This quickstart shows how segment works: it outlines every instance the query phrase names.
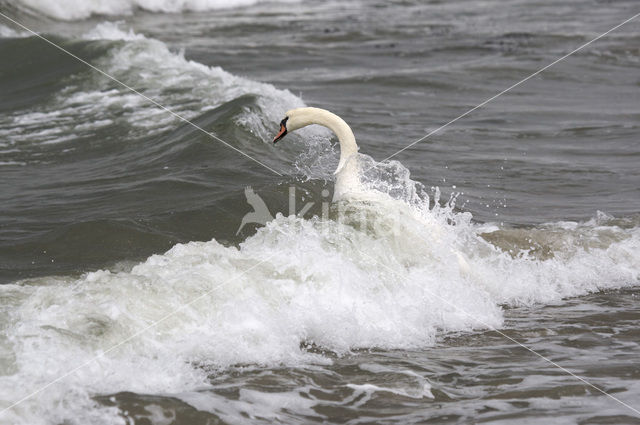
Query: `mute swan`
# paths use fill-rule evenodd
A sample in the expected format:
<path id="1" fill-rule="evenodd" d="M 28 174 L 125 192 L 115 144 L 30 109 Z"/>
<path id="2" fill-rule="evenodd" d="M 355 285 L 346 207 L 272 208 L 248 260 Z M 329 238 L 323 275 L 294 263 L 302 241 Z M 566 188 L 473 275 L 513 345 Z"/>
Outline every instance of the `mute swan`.
<path id="1" fill-rule="evenodd" d="M 334 132 L 340 142 L 340 160 L 334 173 L 337 178 L 335 186 L 333 200 L 335 201 L 345 198 L 347 194 L 362 194 L 361 190 L 357 157 L 358 148 L 352 131 L 345 121 L 338 116 L 326 110 L 312 107 L 304 107 L 287 111 L 285 116 L 280 123 L 280 129 L 273 141 L 274 145 L 290 132 L 312 124 L 318 124 L 328 128 Z M 461 275 L 467 277 L 472 276 L 472 270 L 461 251 L 451 249 L 456 256 Z M 442 231 L 430 221 L 422 221 L 431 228 L 435 238 L 440 239 Z"/>
<path id="2" fill-rule="evenodd" d="M 275 144 L 290 132 L 294 131 L 312 124 L 317 124 L 329 128 L 337 136 L 340 146 L 340 157 L 338 165 L 334 173 L 337 177 L 333 199 L 335 201 L 343 197 L 347 192 L 352 191 L 357 187 L 359 183 L 356 156 L 359 149 L 352 131 L 345 121 L 338 116 L 324 109 L 312 107 L 304 107 L 290 110 L 286 112 L 285 118 L 280 122 L 280 130 L 272 142 Z"/>

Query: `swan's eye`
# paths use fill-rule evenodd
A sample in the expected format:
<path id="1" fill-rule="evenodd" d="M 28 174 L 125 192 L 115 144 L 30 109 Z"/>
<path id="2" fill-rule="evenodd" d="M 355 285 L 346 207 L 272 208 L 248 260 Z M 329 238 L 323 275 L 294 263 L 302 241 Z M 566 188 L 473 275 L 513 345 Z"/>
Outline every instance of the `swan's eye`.
<path id="1" fill-rule="evenodd" d="M 286 128 L 286 123 L 289 118 L 287 115 L 281 122 L 281 124 L 280 122 L 281 126 L 285 126 Z"/>

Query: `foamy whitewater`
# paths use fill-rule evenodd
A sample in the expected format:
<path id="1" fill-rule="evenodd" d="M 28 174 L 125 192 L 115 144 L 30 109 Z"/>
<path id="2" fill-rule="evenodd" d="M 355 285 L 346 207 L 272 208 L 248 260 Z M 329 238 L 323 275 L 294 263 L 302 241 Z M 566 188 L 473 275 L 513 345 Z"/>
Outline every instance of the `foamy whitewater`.
<path id="1" fill-rule="evenodd" d="M 135 0 L 19 0 L 16 5 L 56 19 L 65 20 L 72 20 L 88 18 L 93 15 L 130 15 L 138 9 L 154 12 L 174 13 L 185 11 L 202 11 L 240 7 L 253 5 L 266 0 Z M 288 0 L 278 0 L 283 3 Z"/>
<path id="2" fill-rule="evenodd" d="M 1 312 L 5 325 L 1 338 L 0 408 L 38 392 L 3 415 L 3 424 L 126 424 L 118 409 L 97 402 L 93 396 L 123 391 L 170 395 L 205 410 L 214 406 L 223 419 L 240 420 L 219 403 L 194 390 L 211 387 L 210 375 L 239 364 L 266 366 L 311 366 L 331 363 L 333 358 L 309 347 L 320 347 L 341 357 L 359 348 L 406 349 L 428 347 L 440 336 L 451 332 L 487 329 L 503 325 L 503 307 L 553 303 L 595 291 L 637 285 L 640 279 L 640 226 L 621 222 L 603 213 L 586 222 L 554 222 L 532 229 L 510 229 L 491 223 L 475 224 L 470 213 L 454 209 L 455 199 L 442 203 L 437 190 L 429 191 L 410 178 L 409 171 L 397 160 L 379 165 L 363 153 L 357 160 L 367 172 L 360 176 L 365 191 L 332 205 L 328 216 L 309 219 L 280 215 L 236 247 L 214 241 L 179 244 L 136 265 L 92 272 L 77 278 L 61 276 L 34 278 L 0 286 Z M 160 42 L 105 23 L 86 35 L 85 40 L 123 40 L 95 65 L 126 81 L 130 69 L 140 69 L 136 82 L 150 98 L 158 98 L 170 90 L 173 110 L 190 118 L 245 94 L 258 96 L 258 110 L 247 110 L 237 123 L 267 140 L 271 123 L 278 121 L 287 109 L 305 105 L 301 99 L 288 92 L 185 59 Z M 178 122 L 128 91 L 110 88 L 109 82 L 97 77 L 88 82 L 73 81 L 50 101 L 57 107 L 12 117 L 11 143 L 61 143 L 67 133 L 89 132 L 111 122 L 104 110 L 120 108 L 127 123 L 156 135 Z M 195 1 L 45 2 L 22 0 L 24 4 L 63 20 L 93 15 L 130 13 L 138 7 L 154 11 L 199 10 L 224 6 L 222 1 Z M 320 155 L 313 170 L 297 167 L 307 177 L 330 176 L 335 155 L 325 131 L 309 129 L 308 150 Z M 423 378 L 414 392 L 366 385 L 349 384 L 358 394 L 385 391 L 410 397 L 432 397 L 429 384 Z M 51 122 L 51 132 L 42 132 L 40 141 L 26 130 L 43 121 Z M 299 410 L 310 409 L 312 401 L 299 400 Z M 514 244 L 490 243 L 498 235 Z M 85 109 L 80 120 L 75 114 L 80 104 Z M 247 389 L 243 398 L 259 397 Z"/>
<path id="3" fill-rule="evenodd" d="M 244 95 L 255 95 L 262 114 L 258 115 L 248 112 L 235 118 L 236 123 L 266 140 L 269 136 L 268 125 L 281 118 L 288 109 L 303 106 L 303 101 L 286 90 L 279 90 L 271 85 L 257 82 L 233 75 L 217 67 L 210 67 L 185 59 L 182 52 L 171 52 L 165 44 L 157 40 L 147 38 L 130 30 L 122 30 L 117 23 L 105 22 L 85 34 L 82 39 L 90 41 L 106 40 L 124 42 L 121 46 L 114 48 L 104 59 L 96 61 L 95 65 L 123 83 L 138 87 L 138 91 L 152 99 L 163 99 L 163 104 L 185 119 L 192 119 L 203 113 Z M 90 137 L 95 131 L 114 123 L 111 117 L 113 110 L 123 111 L 120 118 L 139 131 L 149 135 L 159 134 L 182 124 L 181 120 L 152 104 L 147 100 L 98 74 L 92 74 L 89 79 L 72 78 L 66 86 L 52 98 L 44 111 L 30 111 L 0 116 L 0 123 L 5 129 L 0 131 L 5 141 L 0 143 L 21 146 L 27 144 L 57 144 L 82 136 Z M 301 133 L 308 136 L 328 134 L 320 129 L 306 129 Z M 38 157 L 32 157 L 30 161 L 39 162 Z M 132 75 L 131 70 L 142 70 Z M 46 122 L 46 130 L 35 130 L 42 128 Z M 165 93 L 170 93 L 170 97 L 165 99 Z M 8 37 L 18 36 L 12 32 Z"/>
<path id="4" fill-rule="evenodd" d="M 236 364 L 295 365 L 331 362 L 329 358 L 307 352 L 303 343 L 312 343 L 342 355 L 360 347 L 405 348 L 429 346 L 439 333 L 501 326 L 502 306 L 558 302 L 563 298 L 637 283 L 640 263 L 640 229 L 625 230 L 608 224 L 606 216 L 587 223 L 564 223 L 548 226 L 564 239 L 551 259 L 538 260 L 523 252 L 514 257 L 497 249 L 478 235 L 486 229 L 471 222 L 469 213 L 453 213 L 450 208 L 427 208 L 427 204 L 412 205 L 378 192 L 364 201 L 354 200 L 332 208 L 346 210 L 344 222 L 279 216 L 236 248 L 223 246 L 215 241 L 178 244 L 165 254 L 155 256 L 125 272 L 96 271 L 79 278 L 40 278 L 0 287 L 5 313 L 10 315 L 3 348 L 5 369 L 14 373 L 0 378 L 4 406 L 26 395 L 78 366 L 88 363 L 62 380 L 57 391 L 44 391 L 10 411 L 10 423 L 58 423 L 73 417 L 75 423 L 125 423 L 115 410 L 98 405 L 90 396 L 121 391 L 176 393 L 207 387 L 210 371 Z M 576 237 L 587 241 L 575 244 Z"/>

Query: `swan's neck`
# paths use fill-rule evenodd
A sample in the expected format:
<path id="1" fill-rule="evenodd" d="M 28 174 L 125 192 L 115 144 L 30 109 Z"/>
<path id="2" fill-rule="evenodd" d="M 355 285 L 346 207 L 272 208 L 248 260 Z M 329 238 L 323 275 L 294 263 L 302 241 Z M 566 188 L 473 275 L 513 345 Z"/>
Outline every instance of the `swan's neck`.
<path id="1" fill-rule="evenodd" d="M 356 143 L 355 137 L 351 129 L 343 119 L 332 113 L 325 111 L 327 116 L 322 118 L 327 120 L 321 124 L 332 130 L 338 139 L 340 147 L 340 156 L 339 163 L 334 173 L 337 174 L 341 171 L 349 159 L 358 152 L 358 147 Z"/>
<path id="2" fill-rule="evenodd" d="M 324 126 L 330 129 L 335 134 L 339 141 L 340 147 L 340 158 L 338 166 L 334 174 L 338 174 L 348 161 L 351 156 L 357 153 L 358 149 L 354 135 L 352 131 L 345 121 L 338 116 L 324 109 L 308 107 L 310 108 L 299 108 L 295 114 L 296 127 L 299 128 L 312 124 L 316 124 Z"/>

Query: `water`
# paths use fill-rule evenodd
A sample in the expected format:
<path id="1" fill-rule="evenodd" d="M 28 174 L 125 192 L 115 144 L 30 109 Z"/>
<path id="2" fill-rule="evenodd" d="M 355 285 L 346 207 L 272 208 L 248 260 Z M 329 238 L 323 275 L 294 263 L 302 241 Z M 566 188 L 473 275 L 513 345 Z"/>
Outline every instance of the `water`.
<path id="1" fill-rule="evenodd" d="M 640 30 L 635 20 L 388 162 L 375 164 L 422 136 L 638 12 L 636 2 L 574 1 L 563 4 L 517 1 L 410 2 L 313 2 L 115 1 L 67 5 L 54 1 L 0 2 L 0 10 L 283 174 L 272 173 L 4 20 L 0 21 L 0 328 L 0 407 L 8 406 L 77 367 L 83 366 L 0 416 L 7 424 L 152 423 L 515 423 L 639 423 L 639 415 L 507 339 L 494 328 L 556 362 L 636 409 L 640 408 L 639 366 L 640 186 L 638 129 L 640 120 Z M 289 135 L 275 146 L 269 144 L 286 110 L 307 104 L 333 110 L 352 126 L 360 147 L 367 195 L 328 206 L 339 152 L 329 132 L 311 127 Z M 244 195 L 247 185 L 263 199 L 275 218 L 265 226 L 247 225 L 238 232 L 243 216 L 252 209 Z M 298 209 L 313 202 L 305 217 L 287 217 L 290 188 L 294 186 Z"/>

